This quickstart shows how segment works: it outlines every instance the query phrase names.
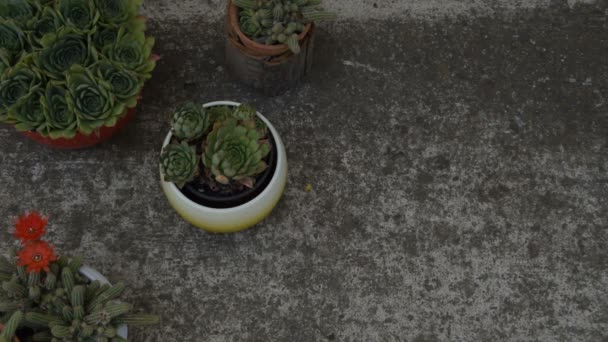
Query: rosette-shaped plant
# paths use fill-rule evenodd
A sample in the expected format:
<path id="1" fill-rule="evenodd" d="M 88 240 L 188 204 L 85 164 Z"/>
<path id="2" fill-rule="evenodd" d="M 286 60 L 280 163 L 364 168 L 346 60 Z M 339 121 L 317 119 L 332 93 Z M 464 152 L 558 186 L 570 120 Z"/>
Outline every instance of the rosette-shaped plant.
<path id="1" fill-rule="evenodd" d="M 15 121 L 15 126 L 18 130 L 27 131 L 42 131 L 45 127 L 45 119 L 41 103 L 43 92 L 37 85 L 25 96 L 20 98 L 17 102 L 11 109 L 9 112 L 9 116 Z"/>
<path id="2" fill-rule="evenodd" d="M 114 98 L 111 92 L 111 85 L 106 82 L 94 77 L 90 71 L 80 66 L 73 66 L 68 75 L 67 84 L 70 96 L 68 98 L 68 104 L 75 112 L 80 130 L 89 135 L 96 128 L 103 126 L 113 126 L 124 109 L 124 103 L 115 103 Z"/>
<path id="3" fill-rule="evenodd" d="M 11 21 L 5 20 L 0 19 L 0 50 L 4 50 L 6 55 L 12 59 L 17 55 L 24 49 L 26 40 L 25 36 L 22 30 Z"/>
<path id="4" fill-rule="evenodd" d="M 196 149 L 192 146 L 188 145 L 186 141 L 179 144 L 172 144 L 165 147 L 161 155 L 160 160 L 163 175 L 165 181 L 174 183 L 181 188 L 187 183 L 193 180 L 198 173 L 198 157 L 196 153 Z"/>
<path id="5" fill-rule="evenodd" d="M 261 136 L 259 131 L 254 127 L 247 127 L 238 123 L 237 119 L 230 119 L 216 124 L 213 130 L 207 137 L 203 159 L 204 166 L 209 169 L 214 176 L 217 182 L 223 184 L 228 184 L 232 181 L 237 181 L 248 187 L 253 187 L 253 176 L 260 174 L 267 168 L 267 164 L 262 159 L 268 155 L 270 148 L 266 141 L 261 141 Z"/>
<path id="6" fill-rule="evenodd" d="M 27 96 L 32 88 L 36 87 L 40 82 L 40 75 L 23 64 L 21 64 L 9 71 L 2 82 L 0 82 L 0 120 L 8 121 L 14 123 L 14 121 L 9 112 L 11 109 L 23 96 Z"/>
<path id="7" fill-rule="evenodd" d="M 74 137 L 76 133 L 77 123 L 74 111 L 69 108 L 67 101 L 68 92 L 62 84 L 58 82 L 52 81 L 47 84 L 45 95 L 42 101 L 43 111 L 46 121 L 46 134 L 52 138 L 70 138 Z"/>
<path id="8" fill-rule="evenodd" d="M 97 58 L 95 50 L 91 49 L 86 38 L 77 34 L 70 29 L 57 34 L 51 34 L 44 36 L 41 42 L 43 47 L 40 53 L 39 64 L 40 68 L 46 72 L 49 77 L 57 79 L 62 79 L 65 72 L 69 70 L 72 65 L 80 65 L 87 64 L 91 58 L 94 62 Z"/>
<path id="9" fill-rule="evenodd" d="M 26 19 L 32 16 L 34 11 L 31 4 L 26 0 L 3 0 L 0 4 L 0 17 L 18 20 Z"/>
<path id="10" fill-rule="evenodd" d="M 208 112 L 201 106 L 193 103 L 187 103 L 176 110 L 172 118 L 172 123 L 173 133 L 176 138 L 189 141 L 190 140 L 194 140 L 200 138 L 207 131 L 210 126 L 210 120 Z"/>
<path id="11" fill-rule="evenodd" d="M 142 32 L 132 33 L 128 33 L 124 30 L 121 29 L 118 33 L 116 41 L 113 45 L 108 45 L 103 49 L 103 53 L 109 57 L 112 61 L 123 64 L 130 69 L 145 75 L 152 71 L 155 65 L 154 60 L 149 58 L 154 43 L 154 39 L 150 37 L 146 38 Z"/>
<path id="12" fill-rule="evenodd" d="M 30 36 L 30 41 L 32 44 L 41 45 L 40 40 L 44 35 L 55 32 L 61 25 L 61 22 L 58 14 L 54 9 L 49 7 L 45 7 L 39 16 L 35 18 L 30 19 L 28 26 L 31 31 Z"/>
<path id="13" fill-rule="evenodd" d="M 143 0 L 0 0 L 0 121 L 12 124 L 19 130 L 36 131 L 41 135 L 53 138 L 72 138 L 78 133 L 89 134 L 103 126 L 112 126 L 127 113 L 127 109 L 135 107 L 145 80 L 149 79 L 157 58 L 151 54 L 154 39 L 145 36 L 146 20 L 136 13 Z M 41 103 L 40 110 L 25 114 L 24 110 Z M 34 82 L 26 77 L 28 73 L 36 75 Z M 19 69 L 20 75 L 14 76 Z M 12 108 L 18 103 L 19 107 Z"/>
<path id="14" fill-rule="evenodd" d="M 69 25 L 74 26 L 79 29 L 85 29 L 93 27 L 98 19 L 100 14 L 96 11 L 92 2 L 88 0 L 58 0 L 58 6 L 59 13 L 65 22 Z"/>
<path id="15" fill-rule="evenodd" d="M 95 0 L 95 4 L 99 11 L 102 20 L 108 23 L 119 24 L 129 19 L 132 14 L 136 12 L 138 7 L 143 3 L 143 0 L 123 1 L 125 0 Z"/>
<path id="16" fill-rule="evenodd" d="M 143 85 L 143 80 L 135 73 L 126 69 L 119 64 L 103 61 L 98 64 L 98 69 L 99 77 L 110 85 L 112 91 L 119 100 L 124 102 L 127 107 L 133 107 L 136 105 L 140 90 Z"/>

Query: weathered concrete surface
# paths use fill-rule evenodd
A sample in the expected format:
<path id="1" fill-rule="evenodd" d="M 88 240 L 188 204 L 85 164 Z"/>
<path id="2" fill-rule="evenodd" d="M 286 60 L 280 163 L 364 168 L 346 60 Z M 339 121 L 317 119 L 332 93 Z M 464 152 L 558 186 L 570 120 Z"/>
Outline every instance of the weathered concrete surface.
<path id="1" fill-rule="evenodd" d="M 608 340 L 608 76 L 606 3 L 572 8 L 564 1 L 556 1 L 541 9 L 518 9 L 485 16 L 452 16 L 431 21 L 414 16 L 395 20 L 367 20 L 324 25 L 319 32 L 316 71 L 302 87 L 275 98 L 265 98 L 231 81 L 222 66 L 222 23 L 197 20 L 154 20 L 151 28 L 163 59 L 148 85 L 136 121 L 117 138 L 95 149 L 73 152 L 52 151 L 28 141 L 7 127 L 0 127 L 0 215 L 3 227 L 10 227 L 10 217 L 29 209 L 38 209 L 52 216 L 51 237 L 60 251 L 86 254 L 89 263 L 114 280 L 126 279 L 130 298 L 138 307 L 162 314 L 161 326 L 133 332 L 133 341 L 602 341 Z M 254 229 L 236 235 L 212 236 L 187 225 L 168 205 L 157 183 L 157 155 L 168 126 L 165 116 L 179 103 L 188 99 L 207 101 L 225 99 L 254 103 L 279 128 L 287 147 L 290 165 L 290 182 L 282 201 L 270 217 Z M 1 232 L 1 248 L 8 246 L 9 233 Z M 314 185 L 311 193 L 303 191 L 307 183 Z"/>

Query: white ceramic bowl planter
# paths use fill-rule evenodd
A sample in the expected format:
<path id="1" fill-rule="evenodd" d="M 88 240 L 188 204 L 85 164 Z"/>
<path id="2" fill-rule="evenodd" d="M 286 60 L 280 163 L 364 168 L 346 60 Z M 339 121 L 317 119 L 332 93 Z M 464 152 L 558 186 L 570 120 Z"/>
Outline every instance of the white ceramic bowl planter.
<path id="1" fill-rule="evenodd" d="M 101 274 L 97 271 L 88 266 L 84 265 L 79 269 L 79 272 L 91 281 L 95 281 L 95 280 L 99 281 L 101 285 L 108 284 L 106 285 L 111 285 L 107 278 L 106 278 Z M 118 327 L 117 332 L 116 332 L 118 336 L 123 338 L 126 340 L 128 336 L 128 328 L 125 324 Z"/>
<path id="2" fill-rule="evenodd" d="M 195 226 L 214 233 L 225 233 L 236 232 L 253 226 L 268 216 L 278 202 L 284 190 L 287 179 L 287 159 L 284 145 L 278 133 L 271 123 L 263 115 L 258 112 L 259 117 L 267 126 L 274 139 L 277 155 L 277 163 L 275 171 L 266 187 L 256 197 L 241 205 L 229 208 L 212 208 L 198 204 L 186 197 L 174 183 L 164 181 L 161 171 L 161 186 L 171 206 L 187 221 Z M 207 102 L 203 107 L 226 106 L 239 106 L 240 103 L 228 101 Z M 172 135 L 170 131 L 164 140 L 163 148 L 171 142 Z"/>

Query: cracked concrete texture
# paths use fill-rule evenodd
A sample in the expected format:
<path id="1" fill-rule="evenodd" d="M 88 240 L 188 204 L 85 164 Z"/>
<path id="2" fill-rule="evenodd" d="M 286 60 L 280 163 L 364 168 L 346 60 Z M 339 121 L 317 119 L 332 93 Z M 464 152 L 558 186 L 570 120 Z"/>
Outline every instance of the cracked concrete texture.
<path id="1" fill-rule="evenodd" d="M 431 21 L 423 19 L 347 21 L 322 25 L 318 32 L 315 70 L 301 87 L 270 99 L 233 82 L 223 67 L 223 22 L 156 18 L 150 28 L 163 59 L 146 87 L 136 120 L 113 140 L 88 151 L 53 151 L 28 141 L 7 126 L 0 126 L 0 216 L 8 228 L 11 216 L 33 208 L 51 215 L 50 237 L 60 251 L 86 254 L 88 263 L 115 281 L 123 278 L 129 286 L 128 295 L 137 307 L 163 315 L 159 327 L 132 330 L 132 341 L 601 341 L 608 339 L 608 157 L 608 51 L 606 3 L 569 7 L 566 1 L 555 1 L 551 6 L 495 13 L 490 16 L 454 16 Z M 157 183 L 157 155 L 168 126 L 167 114 L 183 100 L 211 101 L 223 99 L 254 103 L 275 125 L 286 144 L 290 166 L 289 182 L 284 197 L 270 217 L 251 230 L 231 235 L 209 235 L 185 223 L 168 205 Z M 0 232 L 1 249 L 8 247 L 9 233 Z M 303 191 L 307 183 L 314 185 L 310 193 Z"/>

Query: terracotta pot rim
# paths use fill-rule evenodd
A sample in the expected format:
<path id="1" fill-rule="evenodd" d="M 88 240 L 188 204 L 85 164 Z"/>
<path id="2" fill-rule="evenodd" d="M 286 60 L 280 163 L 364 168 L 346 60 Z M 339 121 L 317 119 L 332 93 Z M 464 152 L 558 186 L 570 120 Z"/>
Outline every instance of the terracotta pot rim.
<path id="1" fill-rule="evenodd" d="M 244 45 L 258 53 L 271 56 L 282 54 L 289 51 L 289 47 L 285 44 L 267 45 L 256 42 L 243 33 L 240 28 L 238 18 L 238 8 L 229 0 L 228 3 L 228 21 L 231 28 L 237 35 L 243 44 Z M 311 29 L 312 23 L 307 23 L 303 32 L 299 34 L 298 39 L 300 42 L 305 39 Z"/>

